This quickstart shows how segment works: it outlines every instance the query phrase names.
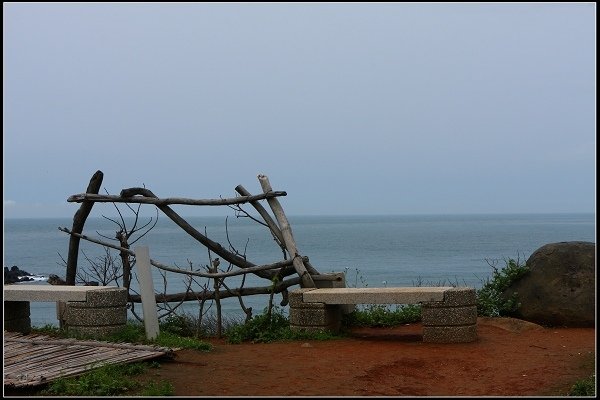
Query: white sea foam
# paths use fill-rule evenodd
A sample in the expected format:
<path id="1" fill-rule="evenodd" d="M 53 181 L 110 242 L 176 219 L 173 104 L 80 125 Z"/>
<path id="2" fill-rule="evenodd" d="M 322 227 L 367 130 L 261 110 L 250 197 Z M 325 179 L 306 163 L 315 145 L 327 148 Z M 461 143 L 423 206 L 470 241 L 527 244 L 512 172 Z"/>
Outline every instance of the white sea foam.
<path id="1" fill-rule="evenodd" d="M 48 280 L 48 276 L 38 275 L 26 275 L 24 276 L 18 276 L 19 279 L 27 278 L 31 278 L 29 280 L 18 282 L 19 283 L 24 283 L 24 284 L 32 282 L 45 282 Z"/>

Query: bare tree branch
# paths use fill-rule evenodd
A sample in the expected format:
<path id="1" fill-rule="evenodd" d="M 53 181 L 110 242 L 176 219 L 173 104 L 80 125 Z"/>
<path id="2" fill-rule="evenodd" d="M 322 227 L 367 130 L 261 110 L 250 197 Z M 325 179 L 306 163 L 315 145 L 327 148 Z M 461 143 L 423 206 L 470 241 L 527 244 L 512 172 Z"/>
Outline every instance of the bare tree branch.
<path id="1" fill-rule="evenodd" d="M 293 262 L 292 260 L 286 260 L 270 264 L 255 266 L 241 270 L 219 273 L 215 274 L 211 273 L 205 273 L 197 271 L 188 271 L 167 266 L 151 259 L 150 261 L 152 265 L 160 269 L 172 272 L 208 278 L 234 276 L 257 272 L 282 268 L 291 266 Z M 121 251 L 123 251 L 135 257 L 135 253 L 131 250 L 95 239 L 89 237 L 85 235 L 75 233 L 64 227 L 57 228 L 61 231 L 71 235 L 75 235 L 82 239 L 108 247 Z M 293 269 L 287 269 L 285 272 L 287 276 L 293 273 Z M 303 260 L 308 260 L 308 257 L 303 257 Z"/>
<path id="2" fill-rule="evenodd" d="M 122 190 L 121 196 L 84 193 L 73 195 L 68 197 L 67 201 L 80 203 L 85 201 L 94 202 L 134 203 L 151 204 L 158 206 L 165 206 L 174 204 L 185 205 L 214 206 L 222 206 L 226 205 L 247 203 L 251 201 L 260 200 L 288 195 L 285 191 L 273 191 L 269 193 L 250 196 L 241 196 L 233 198 L 207 199 L 168 198 L 160 199 L 155 196 L 141 195 L 141 191 L 148 189 L 142 188 L 131 188 Z"/>

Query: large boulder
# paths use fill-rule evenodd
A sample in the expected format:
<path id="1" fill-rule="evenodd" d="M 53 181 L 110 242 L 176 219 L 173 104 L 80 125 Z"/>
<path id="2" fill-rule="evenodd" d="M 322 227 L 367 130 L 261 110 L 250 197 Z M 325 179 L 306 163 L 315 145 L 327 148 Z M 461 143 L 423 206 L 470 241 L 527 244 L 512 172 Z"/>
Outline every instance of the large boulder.
<path id="1" fill-rule="evenodd" d="M 503 297 L 507 298 L 516 293 L 517 300 L 522 304 L 513 316 L 535 323 L 548 326 L 591 327 L 595 326 L 595 243 L 589 242 L 573 241 L 547 244 L 538 249 L 531 255 L 526 264 L 530 271 L 517 280 L 503 293 Z"/>

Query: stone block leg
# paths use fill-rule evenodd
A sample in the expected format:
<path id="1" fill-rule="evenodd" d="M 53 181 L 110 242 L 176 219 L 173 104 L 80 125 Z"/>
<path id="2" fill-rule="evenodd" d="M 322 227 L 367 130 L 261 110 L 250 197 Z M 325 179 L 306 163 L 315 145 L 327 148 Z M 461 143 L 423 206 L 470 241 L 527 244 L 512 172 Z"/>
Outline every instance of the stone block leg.
<path id="1" fill-rule="evenodd" d="M 332 280 L 319 280 L 318 276 L 314 277 L 315 284 L 316 288 L 346 288 L 345 272 L 334 272 L 326 275 L 336 277 Z M 339 306 L 341 310 L 342 314 L 349 314 L 355 311 L 356 307 L 354 304 L 344 304 Z"/>
<path id="2" fill-rule="evenodd" d="M 423 341 L 433 343 L 463 343 L 477 341 L 477 317 L 476 294 L 474 289 L 470 288 L 455 288 L 444 293 L 444 300 L 440 302 L 430 302 L 422 304 Z"/>
<path id="3" fill-rule="evenodd" d="M 4 330 L 12 332 L 20 332 L 26 334 L 31 333 L 30 307 L 30 303 L 27 301 L 4 301 Z"/>
<path id="4" fill-rule="evenodd" d="M 117 288 L 108 290 L 90 291 L 85 302 L 79 302 L 71 301 L 66 303 L 63 316 L 67 330 L 73 332 L 88 336 L 99 337 L 112 334 L 120 330 L 126 325 L 127 319 L 127 310 L 126 306 L 127 298 L 127 292 L 125 288 Z"/>
<path id="5" fill-rule="evenodd" d="M 290 328 L 295 331 L 313 332 L 324 331 L 324 330 L 337 333 L 341 327 L 342 315 L 342 311 L 341 307 L 334 305 L 327 305 L 323 303 L 304 303 L 302 299 L 303 292 L 313 289 L 298 289 L 290 292 L 289 297 L 290 310 L 289 314 L 290 320 Z"/>

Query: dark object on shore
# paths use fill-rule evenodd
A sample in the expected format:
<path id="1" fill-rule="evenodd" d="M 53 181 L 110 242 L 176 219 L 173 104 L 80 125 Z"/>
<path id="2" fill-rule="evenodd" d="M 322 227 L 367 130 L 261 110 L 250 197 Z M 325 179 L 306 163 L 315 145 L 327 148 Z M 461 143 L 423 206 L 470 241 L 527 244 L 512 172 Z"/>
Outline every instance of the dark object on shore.
<path id="1" fill-rule="evenodd" d="M 66 281 L 54 274 L 50 274 L 47 281 L 48 281 L 49 284 L 54 285 L 66 285 Z"/>
<path id="2" fill-rule="evenodd" d="M 12 266 L 10 270 L 6 267 L 4 267 L 4 284 L 8 284 L 28 281 L 34 280 L 30 277 L 31 273 L 21 270 L 16 266 Z"/>
<path id="3" fill-rule="evenodd" d="M 518 302 L 522 304 L 513 316 L 528 321 L 547 326 L 594 327 L 595 323 L 595 243 L 589 242 L 574 241 L 547 244 L 535 251 L 526 262 L 529 272 L 517 280 L 504 292 L 503 297 L 507 298 L 516 292 Z"/>

